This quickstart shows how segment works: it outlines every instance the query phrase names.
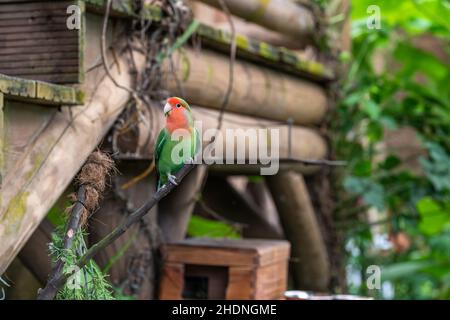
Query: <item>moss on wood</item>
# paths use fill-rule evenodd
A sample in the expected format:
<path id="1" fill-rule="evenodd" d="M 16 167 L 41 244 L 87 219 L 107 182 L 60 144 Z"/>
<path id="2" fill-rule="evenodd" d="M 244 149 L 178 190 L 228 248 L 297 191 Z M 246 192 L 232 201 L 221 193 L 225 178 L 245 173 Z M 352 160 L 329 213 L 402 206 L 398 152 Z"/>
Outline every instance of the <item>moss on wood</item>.
<path id="1" fill-rule="evenodd" d="M 2 93 L 9 98 L 23 100 L 29 100 L 35 103 L 54 105 L 82 105 L 84 102 L 84 93 L 80 90 L 72 87 L 31 80 L 12 77 L 0 74 L 0 93 Z"/>

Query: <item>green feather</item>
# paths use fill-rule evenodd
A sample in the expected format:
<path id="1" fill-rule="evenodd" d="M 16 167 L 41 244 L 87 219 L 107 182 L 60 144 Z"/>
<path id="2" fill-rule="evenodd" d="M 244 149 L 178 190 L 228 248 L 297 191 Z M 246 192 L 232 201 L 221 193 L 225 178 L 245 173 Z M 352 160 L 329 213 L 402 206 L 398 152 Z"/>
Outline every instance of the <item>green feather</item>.
<path id="1" fill-rule="evenodd" d="M 181 142 L 172 140 L 168 131 L 164 127 L 161 131 L 158 137 L 155 147 L 155 162 L 157 171 L 159 176 L 158 179 L 158 190 L 168 181 L 168 174 L 175 175 L 183 166 L 185 161 L 190 158 L 194 158 L 200 149 L 201 145 L 200 136 L 196 128 L 193 128 L 192 133 L 189 137 L 184 137 Z M 181 147 L 180 143 L 183 143 L 189 150 L 188 154 L 182 154 L 181 157 L 183 162 L 179 163 L 175 163 L 172 158 L 172 152 L 176 146 Z"/>

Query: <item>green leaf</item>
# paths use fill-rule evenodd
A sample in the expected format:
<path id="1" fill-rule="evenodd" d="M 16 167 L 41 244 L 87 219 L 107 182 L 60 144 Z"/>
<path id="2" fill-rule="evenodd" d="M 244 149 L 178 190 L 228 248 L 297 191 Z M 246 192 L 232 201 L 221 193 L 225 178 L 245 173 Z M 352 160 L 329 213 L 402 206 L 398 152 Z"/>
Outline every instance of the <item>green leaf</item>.
<path id="1" fill-rule="evenodd" d="M 389 170 L 393 169 L 399 166 L 401 163 L 400 159 L 397 156 L 393 155 L 389 155 L 384 161 L 379 164 L 379 167 L 380 169 Z"/>
<path id="2" fill-rule="evenodd" d="M 362 101 L 363 110 L 364 110 L 372 120 L 376 120 L 380 117 L 381 111 L 379 105 L 372 100 L 371 99 L 366 100 L 368 99 Z"/>
<path id="3" fill-rule="evenodd" d="M 344 178 L 344 187 L 347 191 L 358 194 L 362 197 L 364 201 L 367 205 L 375 207 L 381 210 L 384 208 L 385 198 L 384 200 L 385 194 L 384 189 L 382 185 L 374 181 L 369 178 L 362 178 L 352 176 Z"/>
<path id="4" fill-rule="evenodd" d="M 240 234 L 230 225 L 226 223 L 214 220 L 206 219 L 199 216 L 193 215 L 190 220 L 188 226 L 187 232 L 189 236 L 194 237 L 199 237 L 222 238 L 241 238 Z"/>
<path id="5" fill-rule="evenodd" d="M 353 174 L 356 176 L 361 177 L 368 176 L 371 174 L 372 170 L 372 165 L 371 161 L 367 160 L 360 160 L 362 161 L 357 162 L 354 167 L 353 170 Z"/>
<path id="6" fill-rule="evenodd" d="M 403 262 L 396 263 L 383 267 L 381 271 L 381 276 L 383 281 L 392 281 L 401 278 L 409 277 L 417 273 L 422 271 L 426 268 L 434 265 L 435 263 L 428 261 L 409 261 Z"/>
<path id="7" fill-rule="evenodd" d="M 428 235 L 432 235 L 440 233 L 446 226 L 450 221 L 450 216 L 449 212 L 444 209 L 438 202 L 429 197 L 424 197 L 417 202 L 416 206 L 419 213 L 421 217 L 421 221 L 419 223 L 419 227 L 422 232 Z"/>

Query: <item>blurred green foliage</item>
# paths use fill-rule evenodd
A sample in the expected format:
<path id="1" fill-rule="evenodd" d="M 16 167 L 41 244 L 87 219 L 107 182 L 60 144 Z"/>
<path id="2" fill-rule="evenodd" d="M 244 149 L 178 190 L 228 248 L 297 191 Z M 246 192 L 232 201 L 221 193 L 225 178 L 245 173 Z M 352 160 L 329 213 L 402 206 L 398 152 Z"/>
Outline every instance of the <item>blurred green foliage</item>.
<path id="1" fill-rule="evenodd" d="M 190 219 L 187 232 L 188 236 L 193 237 L 223 238 L 227 238 L 236 239 L 241 238 L 240 233 L 231 225 L 227 223 L 215 220 L 208 219 L 195 215 L 193 215 Z"/>
<path id="2" fill-rule="evenodd" d="M 334 146 L 338 158 L 348 160 L 350 165 L 338 173 L 339 199 L 336 215 L 347 242 L 349 270 L 360 272 L 359 281 L 354 281 L 349 273 L 349 290 L 357 294 L 370 294 L 383 298 L 383 291 L 369 292 L 365 285 L 365 268 L 373 264 L 382 266 L 382 280 L 392 286 L 393 298 L 434 298 L 441 299 L 450 298 L 450 78 L 448 56 L 450 52 L 450 2 L 435 0 L 412 0 L 392 1 L 352 0 L 352 51 L 350 60 L 347 52 L 342 55 L 344 61 L 350 61 L 348 76 L 341 89 L 343 98 L 337 108 L 333 122 Z M 423 150 L 418 170 L 413 170 L 395 152 L 391 154 L 382 148 L 386 131 L 412 127 Z M 395 241 L 391 239 L 392 248 L 377 248 L 375 229 L 368 226 L 367 213 L 368 208 L 375 208 L 379 219 L 376 230 L 382 229 L 382 233 L 394 235 L 401 233 L 410 239 L 404 248 L 397 250 Z M 368 29 L 367 19 L 372 14 L 366 10 L 372 5 L 379 6 L 381 18 L 381 29 Z M 427 36 L 437 43 L 425 51 L 417 46 L 418 40 Z M 438 57 L 431 50 L 442 50 L 447 58 Z"/>

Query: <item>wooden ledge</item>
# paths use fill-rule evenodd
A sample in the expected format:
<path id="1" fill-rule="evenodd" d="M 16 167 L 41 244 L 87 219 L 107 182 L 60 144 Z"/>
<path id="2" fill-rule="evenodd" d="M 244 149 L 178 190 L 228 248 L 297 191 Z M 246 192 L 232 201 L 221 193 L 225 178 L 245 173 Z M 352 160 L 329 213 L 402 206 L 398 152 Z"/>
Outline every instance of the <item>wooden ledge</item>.
<path id="1" fill-rule="evenodd" d="M 17 100 L 29 100 L 35 103 L 50 105 L 82 105 L 84 102 L 84 92 L 78 89 L 68 86 L 59 85 L 38 81 L 18 78 L 0 74 L 0 92 L 4 94 L 6 98 L 11 98 Z"/>

